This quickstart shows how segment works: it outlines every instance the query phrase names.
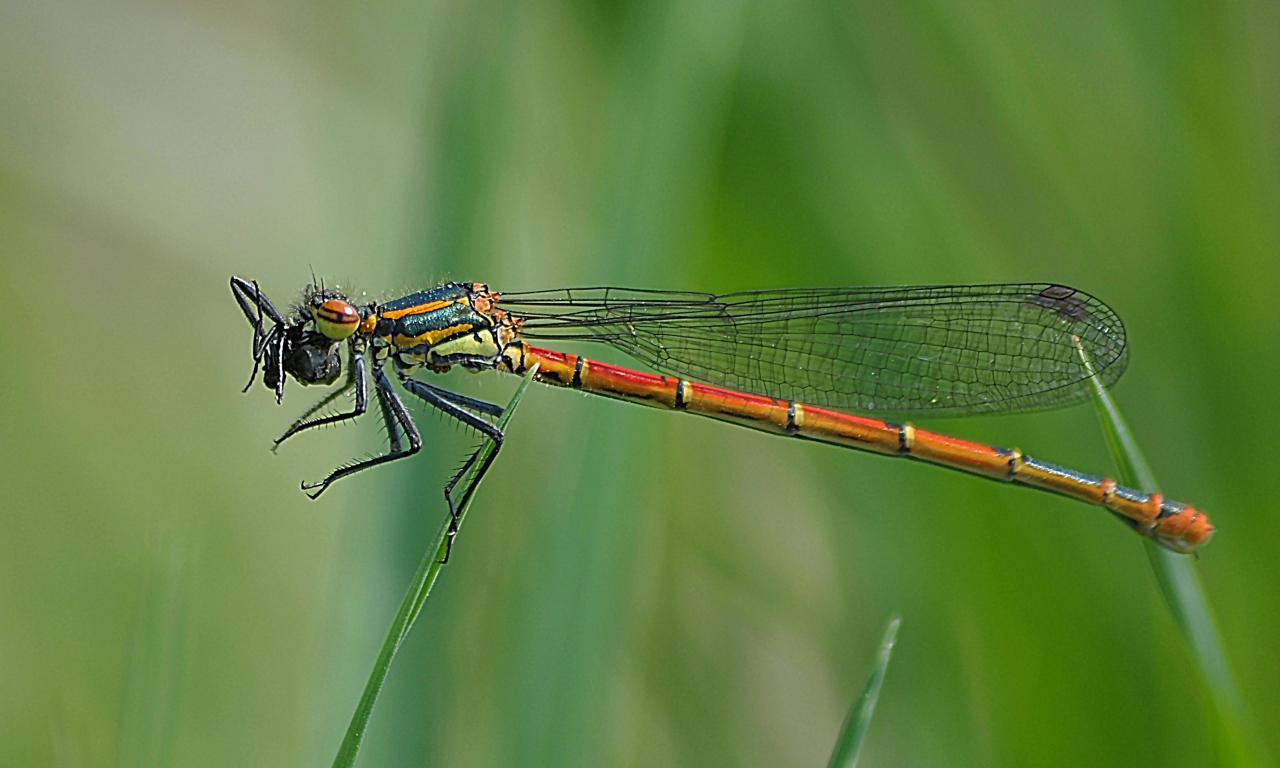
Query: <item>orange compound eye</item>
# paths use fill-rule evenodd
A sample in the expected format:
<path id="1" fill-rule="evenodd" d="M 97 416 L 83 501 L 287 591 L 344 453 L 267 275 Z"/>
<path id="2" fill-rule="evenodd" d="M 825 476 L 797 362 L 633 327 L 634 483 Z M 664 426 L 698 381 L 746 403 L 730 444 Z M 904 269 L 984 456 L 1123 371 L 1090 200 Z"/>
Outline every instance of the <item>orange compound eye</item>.
<path id="1" fill-rule="evenodd" d="M 325 336 L 334 340 L 346 339 L 354 333 L 360 325 L 361 319 L 356 308 L 346 301 L 335 299 L 330 299 L 313 309 L 312 313 L 318 330 Z"/>

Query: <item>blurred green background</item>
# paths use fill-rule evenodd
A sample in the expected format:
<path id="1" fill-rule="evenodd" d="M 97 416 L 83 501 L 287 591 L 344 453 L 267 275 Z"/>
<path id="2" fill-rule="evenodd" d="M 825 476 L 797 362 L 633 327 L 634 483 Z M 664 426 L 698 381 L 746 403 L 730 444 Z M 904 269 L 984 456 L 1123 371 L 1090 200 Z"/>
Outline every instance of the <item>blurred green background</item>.
<path id="1" fill-rule="evenodd" d="M 1133 364 L 1115 392 L 1168 494 L 1208 509 L 1221 530 L 1199 561 L 1247 704 L 1267 750 L 1280 755 L 1280 396 L 1280 6 L 1272 2 L 707 1 L 375 3 L 12 0 L 0 6 L 0 376 L 0 758 L 4 766 L 328 765 L 397 603 L 444 510 L 439 488 L 475 438 L 419 410 L 428 445 L 420 457 L 345 480 L 315 503 L 297 485 L 379 445 L 376 419 L 301 437 L 273 457 L 269 442 L 318 394 L 290 384 L 283 408 L 260 386 L 239 394 L 250 369 L 250 332 L 226 285 L 231 273 L 254 279 L 282 306 L 315 274 L 381 300 L 446 279 L 484 280 L 501 291 L 595 284 L 716 291 L 806 285 L 1059 281 L 1099 294 L 1120 311 L 1129 328 Z M 544 387 L 530 389 L 436 591 L 391 672 L 360 766 L 822 766 L 892 611 L 905 618 L 862 765 L 1208 765 L 1223 759 L 1203 688 L 1157 590 L 1140 541 L 1102 511 L 1030 490 Z M 1092 472 L 1114 471 L 1089 407 L 1026 416 L 919 422 Z M 472 395 L 505 403 L 515 378 L 452 374 L 445 381 Z"/>

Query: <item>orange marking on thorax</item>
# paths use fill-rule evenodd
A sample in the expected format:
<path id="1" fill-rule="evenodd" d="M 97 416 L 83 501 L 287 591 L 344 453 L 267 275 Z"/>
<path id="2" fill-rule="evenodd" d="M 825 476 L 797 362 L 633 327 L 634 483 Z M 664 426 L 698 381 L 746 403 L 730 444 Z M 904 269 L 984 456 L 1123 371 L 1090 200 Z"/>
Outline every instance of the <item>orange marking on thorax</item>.
<path id="1" fill-rule="evenodd" d="M 463 298 L 430 302 L 396 310 L 383 312 L 381 318 L 396 320 L 410 315 L 429 313 L 443 308 L 454 302 L 459 302 L 465 304 L 469 304 L 468 298 L 464 297 Z"/>

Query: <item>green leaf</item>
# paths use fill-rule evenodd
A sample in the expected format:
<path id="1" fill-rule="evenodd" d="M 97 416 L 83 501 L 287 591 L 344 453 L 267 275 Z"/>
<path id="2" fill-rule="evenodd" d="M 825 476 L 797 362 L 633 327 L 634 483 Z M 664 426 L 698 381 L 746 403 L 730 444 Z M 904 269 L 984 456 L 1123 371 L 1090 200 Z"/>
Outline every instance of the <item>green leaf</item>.
<path id="1" fill-rule="evenodd" d="M 901 619 L 895 616 L 890 621 L 883 638 L 875 667 L 868 679 L 861 695 L 855 702 L 846 719 L 839 735 L 829 763 L 829 768 L 854 768 L 874 711 L 900 625 Z"/>
<path id="2" fill-rule="evenodd" d="M 1168 550 L 1147 538 L 1144 543 L 1157 582 L 1209 692 L 1220 730 L 1227 757 L 1234 766 L 1265 766 L 1271 764 L 1256 736 L 1228 662 L 1221 638 L 1195 558 Z M 1097 378 L 1093 376 L 1093 398 L 1107 443 L 1117 465 L 1120 483 L 1150 493 L 1158 492 L 1156 480 L 1135 438 L 1110 394 Z"/>
<path id="3" fill-rule="evenodd" d="M 381 691 L 394 658 L 423 607 L 441 569 L 441 561 L 444 557 L 449 519 L 445 518 L 423 557 L 390 627 L 333 764 L 334 768 L 348 768 L 354 764 L 375 703 Z M 528 371 L 497 423 L 499 429 L 504 430 L 537 370 L 536 364 Z M 477 494 L 473 492 L 471 496 L 459 511 L 458 527 L 459 531 L 469 509 Z M 496 449 L 490 442 L 474 466 L 481 466 Z"/>

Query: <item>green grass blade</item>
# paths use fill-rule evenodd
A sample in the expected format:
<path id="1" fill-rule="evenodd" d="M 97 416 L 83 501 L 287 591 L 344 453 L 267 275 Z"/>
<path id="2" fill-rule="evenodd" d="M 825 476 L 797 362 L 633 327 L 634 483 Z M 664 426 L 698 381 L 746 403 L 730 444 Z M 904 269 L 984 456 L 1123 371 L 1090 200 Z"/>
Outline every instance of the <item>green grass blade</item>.
<path id="1" fill-rule="evenodd" d="M 1254 733 L 1249 716 L 1230 668 L 1208 597 L 1194 558 L 1165 549 L 1147 538 L 1145 545 L 1156 579 L 1209 692 L 1220 730 L 1225 754 L 1234 766 L 1271 766 Z M 1093 397 L 1106 440 L 1117 465 L 1120 483 L 1150 493 L 1158 491 L 1157 482 L 1129 427 L 1107 389 L 1093 377 Z"/>
<path id="2" fill-rule="evenodd" d="M 861 695 L 854 704 L 843 725 L 829 762 L 829 768 L 854 768 L 865 736 L 869 727 L 885 675 L 901 621 L 900 617 L 894 617 L 890 621 L 883 638 L 875 667 L 868 679 Z"/>
<path id="3" fill-rule="evenodd" d="M 449 519 L 445 518 L 429 546 L 414 576 L 391 625 L 333 764 L 334 768 L 348 768 L 354 764 L 375 703 L 383 687 L 392 662 L 423 606 L 441 570 L 441 560 L 445 554 L 446 538 Z M 524 377 L 497 423 L 499 429 L 505 430 L 519 402 L 537 370 L 536 364 Z M 459 511 L 459 530 L 477 493 L 473 494 Z M 480 466 L 495 449 L 490 443 L 475 465 Z"/>

